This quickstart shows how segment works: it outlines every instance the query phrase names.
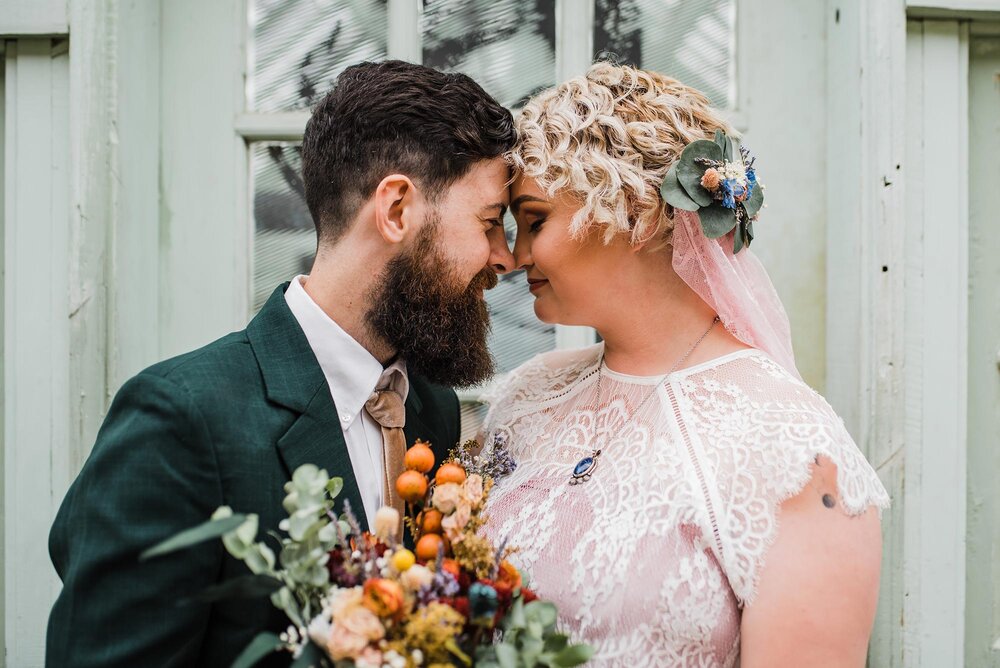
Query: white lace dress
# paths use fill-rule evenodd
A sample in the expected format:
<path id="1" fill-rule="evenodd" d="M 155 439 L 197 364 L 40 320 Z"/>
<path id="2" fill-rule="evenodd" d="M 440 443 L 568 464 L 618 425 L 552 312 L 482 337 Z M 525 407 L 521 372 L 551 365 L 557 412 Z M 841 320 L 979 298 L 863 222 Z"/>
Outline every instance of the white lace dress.
<path id="1" fill-rule="evenodd" d="M 739 659 L 741 608 L 752 601 L 767 549 L 776 536 L 778 504 L 798 493 L 810 479 L 815 458 L 825 456 L 837 465 L 840 502 L 849 514 L 859 514 L 872 505 L 884 508 L 889 500 L 883 485 L 825 400 L 761 352 L 747 349 L 674 373 L 665 381 L 616 373 L 604 368 L 599 406 L 596 383 L 602 343 L 582 350 L 548 352 L 519 367 L 488 399 L 491 405 L 484 427 L 485 454 L 504 443 L 518 465 L 515 471 L 498 482 L 490 496 L 488 536 L 520 548 L 511 560 L 528 574 L 537 593 L 559 605 L 561 624 L 576 638 L 594 645 L 596 666 L 733 666 Z M 581 484 L 568 484 L 575 465 L 598 447 L 603 451 L 591 480 Z M 607 434 L 596 446 L 595 434 Z"/>

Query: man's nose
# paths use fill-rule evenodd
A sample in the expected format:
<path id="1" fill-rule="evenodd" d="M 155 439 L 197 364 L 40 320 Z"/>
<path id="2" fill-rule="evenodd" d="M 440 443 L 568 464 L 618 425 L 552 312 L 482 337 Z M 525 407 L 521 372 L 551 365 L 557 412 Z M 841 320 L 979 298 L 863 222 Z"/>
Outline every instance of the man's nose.
<path id="1" fill-rule="evenodd" d="M 497 227 L 491 235 L 490 240 L 490 251 L 489 265 L 497 274 L 502 275 L 511 272 L 515 265 L 515 261 L 507 242 L 506 235 L 502 227 Z"/>

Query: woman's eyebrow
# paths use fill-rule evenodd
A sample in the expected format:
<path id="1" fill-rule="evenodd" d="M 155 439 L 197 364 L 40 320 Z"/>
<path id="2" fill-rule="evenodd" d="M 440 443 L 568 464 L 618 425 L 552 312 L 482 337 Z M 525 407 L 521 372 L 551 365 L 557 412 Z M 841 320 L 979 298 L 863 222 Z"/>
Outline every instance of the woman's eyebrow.
<path id="1" fill-rule="evenodd" d="M 529 195 L 521 195 L 514 199 L 511 203 L 510 207 L 512 212 L 517 213 L 522 205 L 527 202 L 536 202 L 548 204 L 547 200 Z"/>

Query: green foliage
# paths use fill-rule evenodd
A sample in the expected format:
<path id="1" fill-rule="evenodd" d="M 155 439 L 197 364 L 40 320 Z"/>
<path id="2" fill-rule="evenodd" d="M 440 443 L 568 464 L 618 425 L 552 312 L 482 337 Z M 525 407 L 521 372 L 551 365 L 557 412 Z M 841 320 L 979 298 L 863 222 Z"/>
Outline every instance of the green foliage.
<path id="1" fill-rule="evenodd" d="M 519 595 L 515 600 L 503 624 L 503 638 L 501 642 L 491 646 L 477 648 L 476 665 L 482 668 L 531 668 L 535 667 L 564 668 L 583 664 L 593 656 L 593 648 L 587 645 L 571 645 L 568 636 L 556 630 L 557 610 L 551 602 L 535 601 L 525 604 Z"/>
<path id="2" fill-rule="evenodd" d="M 250 668 L 259 662 L 261 659 L 279 649 L 283 645 L 278 636 L 270 632 L 261 632 L 254 639 L 237 657 L 230 668 Z"/>
<path id="3" fill-rule="evenodd" d="M 148 549 L 141 554 L 139 560 L 143 561 L 177 551 L 211 539 L 217 538 L 237 529 L 247 520 L 245 515 L 233 515 L 231 509 L 224 507 L 218 510 L 212 519 L 202 524 L 182 532 Z M 218 515 L 224 508 L 229 514 Z"/>

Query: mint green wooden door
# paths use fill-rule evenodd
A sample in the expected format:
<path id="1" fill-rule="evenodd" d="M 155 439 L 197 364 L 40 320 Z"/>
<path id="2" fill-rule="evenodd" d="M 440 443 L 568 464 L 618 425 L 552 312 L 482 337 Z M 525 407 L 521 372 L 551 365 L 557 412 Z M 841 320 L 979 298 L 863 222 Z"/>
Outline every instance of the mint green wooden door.
<path id="1" fill-rule="evenodd" d="M 965 665 L 971 667 L 1000 666 L 1000 234 L 1000 214 L 996 202 L 996 186 L 1000 179 L 1000 25 L 994 35 L 973 35 L 970 40 L 969 81 L 969 295 L 967 568 Z"/>

